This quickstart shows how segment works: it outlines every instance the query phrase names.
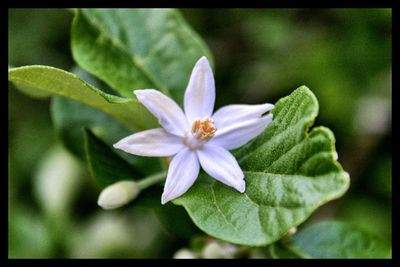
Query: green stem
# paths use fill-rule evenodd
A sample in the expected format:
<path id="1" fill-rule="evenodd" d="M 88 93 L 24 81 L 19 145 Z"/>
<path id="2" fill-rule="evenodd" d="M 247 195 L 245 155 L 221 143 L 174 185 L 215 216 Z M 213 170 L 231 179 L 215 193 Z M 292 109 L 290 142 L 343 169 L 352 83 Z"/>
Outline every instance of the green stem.
<path id="1" fill-rule="evenodd" d="M 140 188 L 142 190 L 150 186 L 165 180 L 168 172 L 164 171 L 163 172 L 157 173 L 153 175 L 147 177 L 137 182 L 137 184 Z"/>

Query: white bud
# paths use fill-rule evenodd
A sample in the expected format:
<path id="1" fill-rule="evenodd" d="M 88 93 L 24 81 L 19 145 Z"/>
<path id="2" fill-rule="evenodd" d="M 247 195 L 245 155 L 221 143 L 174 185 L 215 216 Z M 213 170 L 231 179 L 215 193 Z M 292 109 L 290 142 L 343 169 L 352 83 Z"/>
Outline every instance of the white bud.
<path id="1" fill-rule="evenodd" d="M 209 259 L 218 258 L 226 258 L 224 259 L 230 258 L 234 258 L 234 255 L 237 251 L 237 247 L 233 245 L 229 244 L 220 244 L 219 242 L 215 241 L 210 241 L 204 248 L 202 254 L 203 258 Z"/>
<path id="2" fill-rule="evenodd" d="M 173 258 L 178 259 L 194 259 L 198 257 L 190 250 L 185 248 L 183 248 L 179 250 L 174 253 Z"/>
<path id="3" fill-rule="evenodd" d="M 140 188 L 136 182 L 130 181 L 121 181 L 113 184 L 107 187 L 101 192 L 97 202 L 99 206 L 100 206 L 104 209 L 113 209 L 118 208 L 126 204 L 132 200 L 137 197 L 140 192 Z"/>
<path id="4" fill-rule="evenodd" d="M 297 233 L 297 228 L 295 227 L 293 227 L 289 229 L 288 234 L 290 236 L 291 236 Z"/>

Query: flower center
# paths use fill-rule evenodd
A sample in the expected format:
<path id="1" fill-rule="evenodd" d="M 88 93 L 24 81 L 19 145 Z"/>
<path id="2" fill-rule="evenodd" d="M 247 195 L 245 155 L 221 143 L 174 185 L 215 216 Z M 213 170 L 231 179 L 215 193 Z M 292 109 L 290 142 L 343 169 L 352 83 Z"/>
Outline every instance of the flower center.
<path id="1" fill-rule="evenodd" d="M 196 119 L 193 123 L 192 127 L 191 132 L 186 132 L 183 142 L 186 145 L 192 150 L 202 149 L 203 145 L 214 136 L 217 129 L 214 125 L 214 121 L 211 119 L 207 117 L 200 119 Z"/>
<path id="2" fill-rule="evenodd" d="M 200 141 L 205 141 L 209 140 L 214 136 L 217 129 L 214 125 L 214 121 L 211 119 L 207 117 L 200 119 L 196 119 L 193 123 L 192 128 L 192 132 L 195 137 Z"/>

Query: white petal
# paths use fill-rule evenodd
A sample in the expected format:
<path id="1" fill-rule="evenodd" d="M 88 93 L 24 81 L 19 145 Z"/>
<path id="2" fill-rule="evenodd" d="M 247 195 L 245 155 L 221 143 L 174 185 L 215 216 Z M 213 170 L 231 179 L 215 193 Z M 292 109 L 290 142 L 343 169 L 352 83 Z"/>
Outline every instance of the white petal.
<path id="1" fill-rule="evenodd" d="M 139 101 L 157 118 L 159 123 L 164 129 L 170 133 L 180 136 L 184 136 L 185 132 L 190 128 L 185 115 L 179 106 L 170 98 L 158 91 L 153 89 L 146 89 L 144 90 L 135 90 L 134 93 Z"/>
<path id="2" fill-rule="evenodd" d="M 173 157 L 170 163 L 162 197 L 161 203 L 164 204 L 171 200 L 177 198 L 186 192 L 190 188 L 197 178 L 199 173 L 200 168 L 198 159 L 196 153 L 186 148 Z"/>
<path id="3" fill-rule="evenodd" d="M 265 113 L 273 109 L 275 105 L 267 103 L 266 104 L 254 105 L 240 105 L 238 104 L 225 106 L 219 109 L 213 114 L 212 118 L 214 122 L 217 129 L 221 129 L 227 126 L 237 123 L 252 119 L 259 118 Z"/>
<path id="4" fill-rule="evenodd" d="M 193 70 L 185 93 L 184 100 L 184 105 L 185 113 L 190 124 L 197 118 L 211 117 L 214 106 L 215 100 L 215 84 L 213 75 L 212 70 L 206 57 L 201 57 L 197 62 Z"/>
<path id="5" fill-rule="evenodd" d="M 269 114 L 261 118 L 257 118 L 234 124 L 229 127 L 222 128 L 222 130 L 218 129 L 215 136 L 208 142 L 213 145 L 217 145 L 229 150 L 235 149 L 245 144 L 257 136 L 262 133 L 272 120 L 273 114 Z"/>
<path id="6" fill-rule="evenodd" d="M 182 143 L 182 138 L 171 134 L 167 132 L 161 128 L 154 129 L 148 130 L 133 134 L 124 138 L 115 144 L 113 146 L 124 151 L 135 155 L 144 156 L 161 157 L 174 155 L 186 146 Z"/>
<path id="7" fill-rule="evenodd" d="M 199 158 L 200 163 L 205 172 L 214 178 L 229 186 L 230 186 L 242 193 L 245 191 L 244 175 L 241 169 L 233 155 L 228 151 L 222 147 L 206 144 L 202 150 L 197 150 L 197 154 Z"/>

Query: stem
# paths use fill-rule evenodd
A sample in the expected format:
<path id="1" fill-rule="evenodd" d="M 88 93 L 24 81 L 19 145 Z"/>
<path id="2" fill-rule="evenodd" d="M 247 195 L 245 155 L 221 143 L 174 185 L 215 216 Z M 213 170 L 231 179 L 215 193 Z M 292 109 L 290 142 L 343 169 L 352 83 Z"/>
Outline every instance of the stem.
<path id="1" fill-rule="evenodd" d="M 142 190 L 152 185 L 160 182 L 165 180 L 167 173 L 166 171 L 163 171 L 147 177 L 137 182 L 137 184 L 141 190 Z"/>

